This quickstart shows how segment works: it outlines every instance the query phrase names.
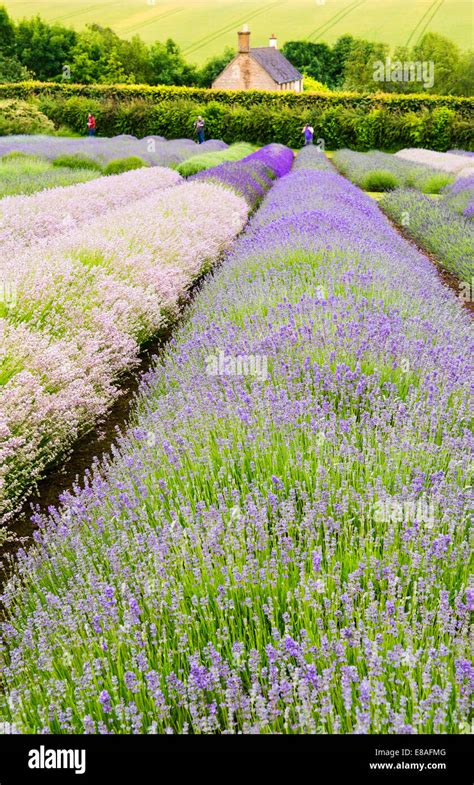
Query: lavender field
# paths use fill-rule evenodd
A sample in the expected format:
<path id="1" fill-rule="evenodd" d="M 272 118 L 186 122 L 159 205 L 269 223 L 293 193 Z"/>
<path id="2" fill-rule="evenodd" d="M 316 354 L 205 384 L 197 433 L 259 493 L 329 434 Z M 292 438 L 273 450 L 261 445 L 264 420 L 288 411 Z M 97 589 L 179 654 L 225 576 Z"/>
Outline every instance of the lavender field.
<path id="1" fill-rule="evenodd" d="M 54 458 L 72 448 L 79 432 L 92 428 L 119 390 L 120 373 L 135 364 L 139 347 L 164 326 L 175 324 L 173 335 L 143 378 L 131 421 L 109 455 L 72 490 L 60 493 L 58 507 L 34 514 L 35 544 L 18 550 L 12 575 L 2 590 L 0 727 L 17 734 L 468 734 L 474 671 L 470 658 L 469 508 L 472 503 L 472 323 L 455 292 L 442 282 L 432 261 L 403 236 L 375 202 L 312 147 L 296 154 L 282 145 L 269 145 L 237 161 L 225 161 L 186 180 L 163 164 L 31 196 L 0 200 L 0 236 L 10 250 L 1 266 L 10 297 L 0 314 L 5 349 L 1 374 L 1 499 L 5 518 Z M 401 223 L 408 208 L 412 236 L 458 276 L 472 275 L 472 241 L 466 196 L 455 174 L 379 153 L 339 152 L 333 160 L 355 182 L 380 167 L 410 188 L 385 195 L 384 209 Z M 193 283 L 210 270 L 181 321 L 177 320 Z M 436 202 L 421 192 L 446 187 Z"/>

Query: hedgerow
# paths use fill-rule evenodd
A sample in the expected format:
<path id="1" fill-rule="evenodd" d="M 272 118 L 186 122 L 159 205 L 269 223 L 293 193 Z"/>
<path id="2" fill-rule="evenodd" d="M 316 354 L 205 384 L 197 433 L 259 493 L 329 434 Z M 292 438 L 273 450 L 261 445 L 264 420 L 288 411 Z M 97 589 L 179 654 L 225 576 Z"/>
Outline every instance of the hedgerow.
<path id="1" fill-rule="evenodd" d="M 134 99 L 139 99 L 156 103 L 164 100 L 175 99 L 185 99 L 205 104 L 217 101 L 221 104 L 252 107 L 258 104 L 271 105 L 275 107 L 316 107 L 327 108 L 333 105 L 368 110 L 384 107 L 406 111 L 432 110 L 443 107 L 453 110 L 468 120 L 473 110 L 474 99 L 470 97 L 444 96 L 421 94 L 393 94 L 387 93 L 359 94 L 350 92 L 312 93 L 273 92 L 257 90 L 243 91 L 219 90 L 190 87 L 184 87 L 139 85 L 111 85 L 105 84 L 87 85 L 31 81 L 0 85 L 0 98 L 28 98 L 44 96 L 83 97 L 92 100 L 130 101 Z"/>
<path id="2" fill-rule="evenodd" d="M 294 147 L 302 146 L 302 126 L 308 121 L 314 127 L 317 138 L 322 138 L 329 149 L 348 147 L 362 151 L 372 149 L 395 150 L 405 146 L 421 146 L 442 150 L 457 146 L 466 149 L 474 148 L 474 133 L 469 119 L 474 108 L 474 99 L 449 96 L 377 94 L 363 95 L 342 92 L 329 94 L 317 93 L 302 94 L 259 91 L 222 91 L 180 87 L 154 87 L 147 85 L 77 85 L 50 83 L 26 82 L 0 86 L 0 98 L 30 99 L 57 126 L 65 124 L 75 132 L 84 133 L 87 114 L 91 110 L 96 117 L 99 135 L 108 136 L 125 133 L 141 137 L 153 134 L 173 138 L 192 136 L 194 132 L 193 122 L 198 114 L 205 116 L 208 137 L 219 138 L 229 144 L 243 140 L 260 145 L 277 142 Z"/>

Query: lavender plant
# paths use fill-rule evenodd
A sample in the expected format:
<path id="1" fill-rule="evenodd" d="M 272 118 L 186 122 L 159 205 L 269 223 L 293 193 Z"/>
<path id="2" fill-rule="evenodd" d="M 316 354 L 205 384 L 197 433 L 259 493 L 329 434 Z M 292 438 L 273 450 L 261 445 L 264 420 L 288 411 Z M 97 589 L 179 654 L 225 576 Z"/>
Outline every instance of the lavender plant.
<path id="1" fill-rule="evenodd" d="M 227 187 L 245 198 L 250 208 L 254 210 L 272 184 L 274 175 L 272 170 L 261 161 L 253 161 L 245 164 L 232 162 L 226 162 L 210 169 L 204 170 L 189 178 L 191 181 L 204 182 L 213 182 Z"/>
<path id="2" fill-rule="evenodd" d="M 78 168 L 74 170 L 64 167 L 55 168 L 49 162 L 34 156 L 25 156 L 9 158 L 8 156 L 0 159 L 0 198 L 22 194 L 30 194 L 47 189 L 67 186 L 97 178 L 100 173 L 91 171 L 84 168 Z"/>
<path id="3" fill-rule="evenodd" d="M 176 172 L 157 168 L 131 172 L 73 189 L 61 189 L 25 199 L 4 200 L 0 208 L 0 238 L 4 239 L 8 251 L 0 265 L 0 328 L 4 352 L 0 374 L 2 431 L 0 437 L 0 515 L 8 516 L 50 463 L 68 450 L 77 437 L 91 429 L 120 391 L 117 384 L 121 374 L 135 365 L 139 346 L 177 319 L 190 286 L 213 266 L 246 223 L 250 210 L 249 203 L 233 190 L 215 182 L 184 182 Z M 274 171 L 284 170 L 273 147 L 268 151 Z M 279 145 L 279 157 L 288 162 L 292 157 L 292 152 Z M 269 177 L 258 180 L 262 193 L 274 182 Z M 253 161 L 242 169 L 263 167 L 264 163 Z M 9 244 L 11 233 L 17 238 Z"/>
<path id="4" fill-rule="evenodd" d="M 0 242 L 5 252 L 17 256 L 22 245 L 50 238 L 54 235 L 63 234 L 95 220 L 109 211 L 131 204 L 166 188 L 183 182 L 178 173 L 166 168 L 154 167 L 145 170 L 133 171 L 114 176 L 102 177 L 86 184 L 69 187 L 59 187 L 30 196 L 18 196 L 3 199 L 0 203 Z M 77 174 L 75 169 L 71 175 Z"/>
<path id="5" fill-rule="evenodd" d="M 469 281 L 474 274 L 474 228 L 467 215 L 458 215 L 450 205 L 450 201 L 433 202 L 429 197 L 412 190 L 399 189 L 384 196 L 380 203 L 383 210 L 402 227 L 405 233 L 415 240 L 421 247 L 434 254 L 441 265 L 462 280 Z"/>
<path id="6" fill-rule="evenodd" d="M 294 154 L 291 149 L 281 144 L 274 143 L 265 146 L 257 150 L 242 160 L 243 163 L 256 162 L 260 162 L 264 164 L 272 170 L 275 177 L 281 177 L 288 173 L 292 165 L 294 158 Z"/>
<path id="7" fill-rule="evenodd" d="M 245 143 L 236 143 L 223 150 L 219 150 L 210 152 L 206 152 L 200 155 L 194 155 L 177 166 L 177 170 L 182 176 L 188 177 L 199 172 L 216 166 L 227 161 L 239 161 L 253 152 L 255 146 Z"/>
<path id="8" fill-rule="evenodd" d="M 393 155 L 376 151 L 361 153 L 343 149 L 335 152 L 332 160 L 339 171 L 357 185 L 368 191 L 379 191 L 392 190 L 401 186 L 415 188 L 426 193 L 438 193 L 441 189 L 454 180 L 454 175 L 422 162 L 416 163 L 410 160 L 405 160 L 397 155 Z"/>
<path id="9" fill-rule="evenodd" d="M 48 221 L 58 233 L 21 245 L 3 256 L 0 266 L 0 331 L 2 346 L 0 382 L 0 516 L 8 516 L 52 462 L 66 453 L 77 438 L 92 428 L 119 394 L 119 377 L 136 364 L 140 345 L 173 323 L 179 314 L 187 292 L 193 282 L 212 267 L 246 223 L 249 209 L 245 200 L 229 190 L 212 183 L 185 183 L 159 191 L 155 188 L 149 195 L 110 210 L 76 226 L 72 216 L 82 216 L 72 205 L 69 230 L 62 232 L 53 219 Z M 29 236 L 37 231 L 32 209 Z M 180 176 L 165 169 L 165 178 Z M 83 192 L 79 190 L 75 199 L 82 201 Z"/>
<path id="10" fill-rule="evenodd" d="M 144 382 L 135 422 L 106 466 L 88 476 L 84 490 L 63 495 L 61 508 L 38 517 L 37 547 L 20 556 L 15 574 L 4 593 L 7 618 L 2 627 L 4 717 L 18 732 L 65 733 L 459 733 L 466 729 L 474 671 L 469 661 L 468 630 L 472 591 L 467 588 L 469 552 L 468 517 L 472 440 L 469 423 L 470 321 L 453 294 L 438 281 L 430 261 L 397 233 L 372 200 L 335 173 L 300 170 L 277 181 L 218 273 L 198 296 L 189 319 Z"/>
<path id="11" fill-rule="evenodd" d="M 252 154 L 242 159 L 238 163 L 227 162 L 198 173 L 189 179 L 193 180 L 215 182 L 229 187 L 234 191 L 245 197 L 251 209 L 255 208 L 272 184 L 273 178 L 282 176 L 288 173 L 292 165 L 293 159 L 293 152 L 287 147 L 277 144 L 273 144 L 264 147 Z"/>
<path id="12" fill-rule="evenodd" d="M 109 138 L 105 137 L 83 138 L 59 137 L 36 135 L 0 136 L 0 156 L 15 151 L 31 154 L 53 160 L 62 155 L 84 156 L 104 166 L 112 160 L 137 156 L 148 164 L 162 166 L 176 166 L 186 159 L 198 154 L 226 149 L 227 145 L 219 140 L 209 140 L 200 146 L 191 139 L 166 140 L 162 137 L 152 135 L 139 139 L 125 135 Z"/>
<path id="13" fill-rule="evenodd" d="M 474 215 L 474 173 L 473 175 L 458 178 L 452 185 L 446 187 L 442 192 L 443 200 L 444 204 L 451 208 L 451 209 L 467 218 L 472 218 Z"/>
<path id="14" fill-rule="evenodd" d="M 474 174 L 474 165 L 469 160 L 469 154 L 465 153 L 460 155 L 453 151 L 445 152 L 441 152 L 420 148 L 406 148 L 399 151 L 394 155 L 404 160 L 418 164 L 425 164 L 441 171 L 448 172 L 465 177 L 469 174 Z"/>
<path id="15" fill-rule="evenodd" d="M 326 155 L 315 146 L 306 146 L 299 151 L 295 158 L 293 170 L 305 169 L 321 170 L 335 172 L 337 171 Z"/>

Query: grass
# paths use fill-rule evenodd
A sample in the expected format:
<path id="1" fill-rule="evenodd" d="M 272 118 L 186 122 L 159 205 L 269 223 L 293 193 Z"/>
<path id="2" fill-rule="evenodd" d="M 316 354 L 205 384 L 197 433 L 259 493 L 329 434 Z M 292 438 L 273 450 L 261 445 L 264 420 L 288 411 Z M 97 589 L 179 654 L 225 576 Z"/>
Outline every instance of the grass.
<path id="1" fill-rule="evenodd" d="M 87 156 L 78 154 L 74 155 L 69 155 L 65 154 L 57 157 L 53 161 L 53 166 L 58 167 L 74 169 L 88 169 L 101 172 L 102 168 L 99 162 Z"/>
<path id="2" fill-rule="evenodd" d="M 400 185 L 400 184 L 397 178 L 392 172 L 385 170 L 374 170 L 365 176 L 362 182 L 362 188 L 367 191 L 377 192 L 381 192 L 393 190 Z"/>
<path id="3" fill-rule="evenodd" d="M 247 143 L 236 143 L 223 150 L 207 153 L 200 155 L 195 155 L 179 164 L 177 171 L 184 177 L 192 176 L 200 171 L 214 167 L 226 161 L 237 161 L 249 155 L 255 151 L 256 147 Z"/>
<path id="4" fill-rule="evenodd" d="M 71 185 L 93 179 L 101 174 L 97 171 L 93 171 L 89 168 L 70 168 L 62 166 L 55 166 L 50 162 L 36 156 L 21 154 L 10 154 L 0 158 L 0 198 L 22 194 L 27 195 L 49 188 Z"/>
<path id="5" fill-rule="evenodd" d="M 222 52 L 226 46 L 236 47 L 236 32 L 245 23 L 249 24 L 255 46 L 264 46 L 273 31 L 278 36 L 281 45 L 287 40 L 308 39 L 312 41 L 333 43 L 340 35 L 348 34 L 387 43 L 391 46 L 413 44 L 428 30 L 448 36 L 465 50 L 471 46 L 471 24 L 469 4 L 460 0 L 446 0 L 442 3 L 433 4 L 433 0 L 393 0 L 389 4 L 374 0 L 333 0 L 320 5 L 313 0 L 253 0 L 238 5 L 234 0 L 132 0 L 122 4 L 111 0 L 91 4 L 89 0 L 39 0 L 33 5 L 26 0 L 6 0 L 7 11 L 17 20 L 37 13 L 47 20 L 82 29 L 88 24 L 99 23 L 105 27 L 109 26 L 122 37 L 127 38 L 138 35 L 148 43 L 171 37 L 177 41 L 190 61 L 201 63 L 211 56 Z"/>
<path id="6" fill-rule="evenodd" d="M 148 166 L 147 162 L 137 156 L 130 156 L 130 157 L 119 159 L 115 159 L 109 162 L 104 169 L 104 175 L 120 174 L 124 172 Z"/>
<path id="7" fill-rule="evenodd" d="M 378 201 L 383 198 L 384 193 L 382 192 L 366 191 L 366 194 L 372 198 L 376 201 Z"/>
<path id="8" fill-rule="evenodd" d="M 453 181 L 453 176 L 448 173 L 440 173 L 432 176 L 426 180 L 423 184 L 421 188 L 422 192 L 426 194 L 439 194 L 443 188 L 449 184 Z"/>
<path id="9" fill-rule="evenodd" d="M 376 191 L 366 191 L 366 194 L 372 198 L 376 201 L 380 201 L 384 197 L 386 192 Z M 442 198 L 440 194 L 425 194 L 434 201 L 438 201 Z"/>

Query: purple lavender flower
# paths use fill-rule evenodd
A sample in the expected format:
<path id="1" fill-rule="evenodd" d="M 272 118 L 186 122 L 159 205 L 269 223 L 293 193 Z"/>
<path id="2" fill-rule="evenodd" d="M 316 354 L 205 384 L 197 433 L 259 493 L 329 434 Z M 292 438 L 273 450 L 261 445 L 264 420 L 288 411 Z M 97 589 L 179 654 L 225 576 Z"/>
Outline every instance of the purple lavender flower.
<path id="1" fill-rule="evenodd" d="M 99 699 L 103 709 L 104 713 L 110 713 L 112 710 L 111 699 L 109 693 L 105 690 L 103 690 L 100 694 Z"/>

